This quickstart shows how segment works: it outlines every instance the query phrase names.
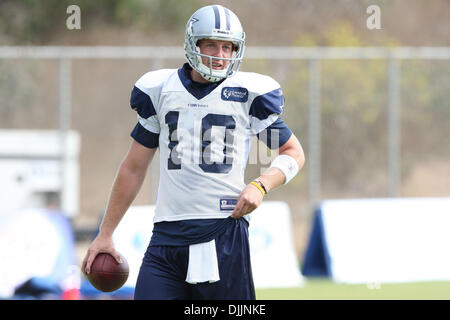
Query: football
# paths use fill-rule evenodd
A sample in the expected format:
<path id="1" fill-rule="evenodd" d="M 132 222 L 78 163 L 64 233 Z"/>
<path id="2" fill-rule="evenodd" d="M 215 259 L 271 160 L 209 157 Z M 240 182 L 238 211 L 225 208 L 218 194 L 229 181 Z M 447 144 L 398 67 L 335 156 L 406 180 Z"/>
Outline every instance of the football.
<path id="1" fill-rule="evenodd" d="M 91 266 L 91 270 L 87 277 L 90 283 L 97 289 L 103 292 L 111 292 L 117 290 L 122 287 L 128 278 L 129 272 L 129 267 L 128 263 L 125 258 L 121 255 L 122 264 L 117 263 L 113 256 L 107 253 L 99 253 L 94 260 Z"/>

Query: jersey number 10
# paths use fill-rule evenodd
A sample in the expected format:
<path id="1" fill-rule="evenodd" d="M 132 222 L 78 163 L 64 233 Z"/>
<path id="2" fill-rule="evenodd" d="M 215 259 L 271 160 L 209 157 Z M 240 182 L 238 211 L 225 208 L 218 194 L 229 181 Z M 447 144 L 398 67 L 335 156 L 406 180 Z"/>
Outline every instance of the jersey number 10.
<path id="1" fill-rule="evenodd" d="M 236 126 L 236 123 L 233 117 L 229 115 L 213 114 L 212 113 L 205 116 L 201 119 L 201 131 L 198 137 L 200 145 L 198 159 L 198 165 L 204 172 L 211 173 L 221 173 L 226 174 L 231 170 L 233 160 L 232 156 L 233 152 L 234 130 Z M 177 149 L 179 143 L 179 139 L 182 134 L 178 129 L 179 113 L 178 111 L 169 111 L 165 117 L 165 121 L 169 129 L 169 143 L 168 145 L 170 152 L 168 160 L 168 170 L 180 170 L 182 164 L 181 157 Z M 211 160 L 212 150 L 212 127 L 214 126 L 224 127 L 225 131 L 223 153 L 223 162 L 215 162 Z"/>

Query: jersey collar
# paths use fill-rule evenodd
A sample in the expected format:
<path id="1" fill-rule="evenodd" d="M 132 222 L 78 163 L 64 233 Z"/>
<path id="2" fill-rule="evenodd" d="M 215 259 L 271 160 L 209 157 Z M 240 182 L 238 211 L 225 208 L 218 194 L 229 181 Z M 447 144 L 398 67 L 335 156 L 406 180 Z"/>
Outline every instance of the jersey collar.
<path id="1" fill-rule="evenodd" d="M 178 69 L 178 74 L 181 81 L 186 90 L 197 99 L 199 100 L 205 97 L 221 84 L 225 79 L 217 82 L 206 83 L 206 84 L 193 81 L 191 78 L 191 71 L 192 69 L 187 62 L 180 69 Z"/>

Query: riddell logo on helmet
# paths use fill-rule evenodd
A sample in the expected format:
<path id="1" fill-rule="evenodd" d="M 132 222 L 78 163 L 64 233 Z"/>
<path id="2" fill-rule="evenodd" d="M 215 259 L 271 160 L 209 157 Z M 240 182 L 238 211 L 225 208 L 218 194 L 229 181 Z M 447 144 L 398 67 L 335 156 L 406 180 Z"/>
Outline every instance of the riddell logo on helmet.
<path id="1" fill-rule="evenodd" d="M 213 34 L 217 34 L 215 33 L 225 35 L 230 35 L 231 33 L 230 31 L 226 30 L 217 29 L 213 29 L 212 32 Z"/>
<path id="2" fill-rule="evenodd" d="M 247 102 L 248 98 L 248 91 L 246 88 L 238 87 L 224 87 L 222 90 L 221 96 L 222 100 L 230 101 L 243 102 Z"/>

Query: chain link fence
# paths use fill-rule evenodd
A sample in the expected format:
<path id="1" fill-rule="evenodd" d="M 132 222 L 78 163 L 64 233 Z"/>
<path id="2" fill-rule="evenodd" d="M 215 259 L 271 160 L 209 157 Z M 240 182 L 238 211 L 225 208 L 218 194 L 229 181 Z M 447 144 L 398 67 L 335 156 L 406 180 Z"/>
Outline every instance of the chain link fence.
<path id="1" fill-rule="evenodd" d="M 248 47 L 242 70 L 267 74 L 279 81 L 285 94 L 286 102 L 283 118 L 302 143 L 306 156 L 306 164 L 298 176 L 288 185 L 269 194 L 267 199 L 287 201 L 295 218 L 308 220 L 312 215 L 314 207 L 321 199 L 332 198 L 448 196 L 450 192 L 450 125 L 450 48 L 312 48 L 290 47 Z M 0 47 L 0 129 L 54 129 L 60 131 L 62 142 L 69 128 L 81 134 L 80 171 L 80 211 L 75 219 L 82 224 L 96 224 L 104 209 L 116 171 L 130 144 L 130 133 L 136 122 L 136 116 L 129 106 L 130 92 L 137 79 L 147 71 L 163 68 L 179 68 L 184 62 L 184 53 L 180 47 Z M 158 159 L 154 158 L 147 179 L 136 200 L 136 204 L 155 203 L 158 180 Z M 250 164 L 246 173 L 246 182 L 260 173 L 261 166 Z M 266 147 L 254 140 L 252 153 Z"/>

